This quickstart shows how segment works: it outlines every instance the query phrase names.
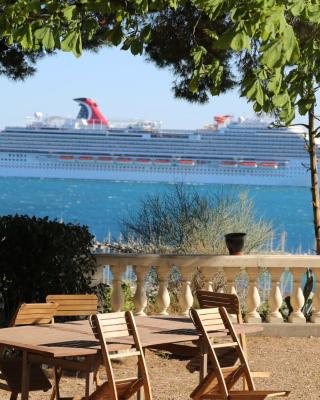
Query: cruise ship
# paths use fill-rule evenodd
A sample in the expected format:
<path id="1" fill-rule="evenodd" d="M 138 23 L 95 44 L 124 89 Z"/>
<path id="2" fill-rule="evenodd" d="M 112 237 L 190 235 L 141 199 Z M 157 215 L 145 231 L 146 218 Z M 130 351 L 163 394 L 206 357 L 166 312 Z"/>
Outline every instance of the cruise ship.
<path id="1" fill-rule="evenodd" d="M 35 117 L 24 127 L 7 127 L 0 132 L 0 176 L 88 179 L 127 181 L 211 184 L 237 184 L 309 186 L 308 167 L 309 159 L 306 151 L 303 132 L 295 129 L 283 128 L 270 128 L 269 122 L 261 120 L 236 119 L 228 115 L 216 116 L 213 124 L 201 129 L 181 130 L 161 129 L 159 124 L 149 121 L 137 121 L 125 123 L 112 123 L 105 118 L 94 101 L 87 98 L 76 98 L 80 108 L 77 119 L 67 119 L 56 117 L 45 117 L 40 113 L 35 113 Z"/>

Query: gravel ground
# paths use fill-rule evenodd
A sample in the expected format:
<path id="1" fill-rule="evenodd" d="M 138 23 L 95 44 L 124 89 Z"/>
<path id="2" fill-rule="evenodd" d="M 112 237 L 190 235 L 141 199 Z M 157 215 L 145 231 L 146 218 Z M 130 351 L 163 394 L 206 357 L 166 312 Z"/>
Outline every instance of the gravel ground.
<path id="1" fill-rule="evenodd" d="M 320 399 L 320 367 L 318 363 L 320 359 L 320 338 L 279 338 L 247 337 L 251 370 L 256 371 L 270 371 L 272 375 L 268 378 L 260 378 L 255 380 L 258 389 L 278 389 L 291 391 L 290 400 L 311 400 Z M 150 351 L 147 354 L 147 364 L 150 376 L 153 395 L 154 400 L 187 400 L 191 392 L 197 384 L 198 375 L 196 372 L 192 374 L 188 372 L 186 368 L 187 360 L 176 359 L 165 353 L 154 353 Z M 64 377 L 61 384 L 62 395 L 71 396 L 83 393 L 84 381 L 81 377 Z M 117 372 L 121 375 L 128 373 L 132 370 L 132 364 L 127 362 L 116 365 Z M 30 395 L 31 400 L 48 400 L 51 394 L 38 392 Z M 0 390 L 0 400 L 9 400 L 9 395 Z"/>

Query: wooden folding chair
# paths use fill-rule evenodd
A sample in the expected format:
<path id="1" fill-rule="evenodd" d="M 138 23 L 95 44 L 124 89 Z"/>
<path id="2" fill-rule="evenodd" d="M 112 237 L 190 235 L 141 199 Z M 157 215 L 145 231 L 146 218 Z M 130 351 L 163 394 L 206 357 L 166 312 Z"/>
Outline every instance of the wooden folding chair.
<path id="1" fill-rule="evenodd" d="M 100 341 L 103 364 L 105 368 L 107 377 L 107 381 L 102 384 L 98 389 L 89 396 L 89 400 L 120 400 L 129 399 L 135 395 L 143 387 L 145 400 L 152 400 L 150 384 L 143 351 L 138 334 L 133 316 L 131 312 L 121 312 L 101 314 L 94 315 L 90 317 L 90 321 L 94 335 Z M 138 361 L 138 370 L 136 376 L 122 379 L 116 379 L 111 361 L 129 357 L 137 357 Z M 132 339 L 132 345 L 130 349 L 119 352 L 110 352 L 106 340 L 111 339 L 123 338 L 127 337 Z M 62 400 L 72 400 L 76 398 L 62 398 Z"/>
<path id="2" fill-rule="evenodd" d="M 18 308 L 10 324 L 11 327 L 24 325 L 47 324 L 52 323 L 57 304 L 53 303 L 23 303 Z M 15 400 L 22 389 L 21 375 L 22 377 L 22 361 L 21 357 L 4 358 L 4 349 L 0 350 L 0 372 L 1 370 L 0 378 L 2 382 L 0 382 L 0 389 L 1 389 L 11 392 L 10 400 Z M 31 365 L 29 391 L 48 391 L 51 387 L 50 382 L 44 373 L 40 365 Z"/>
<path id="3" fill-rule="evenodd" d="M 89 316 L 93 314 L 97 313 L 98 299 L 96 295 L 92 294 L 65 294 L 61 295 L 49 295 L 45 298 L 47 302 L 54 302 L 58 304 L 57 311 L 56 309 L 55 317 L 70 317 Z"/>
<path id="4" fill-rule="evenodd" d="M 238 337 L 230 320 L 227 311 L 223 306 L 219 308 L 210 308 L 197 310 L 191 309 L 190 314 L 195 325 L 199 331 L 207 349 L 211 366 L 211 370 L 199 384 L 189 397 L 195 400 L 208 400 L 212 399 L 217 400 L 261 400 L 276 397 L 288 397 L 289 391 L 256 390 L 250 369 Z M 221 367 L 217 354 L 217 349 L 231 349 L 236 353 L 237 361 L 232 367 Z M 212 343 L 212 337 L 219 332 L 223 332 L 226 334 L 225 339 L 222 343 Z M 233 388 L 241 378 L 245 379 L 248 389 L 238 390 L 233 390 Z"/>
<path id="5" fill-rule="evenodd" d="M 54 302 L 58 305 L 55 313 L 55 317 L 87 317 L 93 314 L 97 314 L 98 303 L 98 299 L 96 295 L 92 294 L 61 294 L 59 295 L 49 295 L 45 298 L 47 302 Z M 64 370 L 60 367 L 55 367 L 54 370 L 55 382 L 55 386 L 50 397 L 51 400 L 55 398 L 59 399 L 59 397 L 56 393 L 59 391 L 58 386 L 61 379 Z M 98 370 L 95 375 L 95 381 L 98 382 Z"/>
<path id="6" fill-rule="evenodd" d="M 236 316 L 236 320 L 238 324 L 242 324 L 243 320 L 241 312 L 240 303 L 237 294 L 230 294 L 214 292 L 202 290 L 198 290 L 196 293 L 197 298 L 201 309 L 221 307 L 225 308 L 229 314 Z M 218 356 L 222 361 L 225 366 L 231 366 L 234 362 L 234 352 L 230 351 L 230 349 L 225 349 L 224 352 L 221 348 L 220 355 L 218 350 Z M 251 373 L 253 378 L 266 378 L 270 376 L 270 372 L 264 371 L 252 371 Z M 239 336 L 240 343 L 244 352 L 244 353 L 247 358 L 247 344 L 246 337 L 244 333 L 240 333 Z M 199 369 L 199 360 L 195 359 L 190 362 L 188 367 L 190 371 Z"/>

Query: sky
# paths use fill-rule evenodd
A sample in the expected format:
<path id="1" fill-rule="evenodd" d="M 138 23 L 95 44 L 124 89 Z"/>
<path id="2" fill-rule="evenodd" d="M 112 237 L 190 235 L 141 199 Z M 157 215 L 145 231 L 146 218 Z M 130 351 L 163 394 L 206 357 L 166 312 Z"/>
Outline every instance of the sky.
<path id="1" fill-rule="evenodd" d="M 137 119 L 161 121 L 163 128 L 186 129 L 200 128 L 207 123 L 211 123 L 214 116 L 221 114 L 229 114 L 250 117 L 254 115 L 250 104 L 240 97 L 236 90 L 225 95 L 213 98 L 205 105 L 195 105 L 179 99 L 175 99 L 171 89 L 171 83 L 174 79 L 173 75 L 169 70 L 159 69 L 154 64 L 146 62 L 141 56 L 134 56 L 129 52 L 114 48 L 105 48 L 98 53 L 86 52 L 79 58 L 75 58 L 72 54 L 60 52 L 56 55 L 46 57 L 39 62 L 37 74 L 23 82 L 14 82 L 0 75 L 1 110 L 0 117 L 0 130 L 6 126 L 24 126 L 26 121 L 24 117 L 33 115 L 37 110 L 47 115 L 55 115 L 69 117 L 76 117 L 79 107 L 72 99 L 79 97 L 89 97 L 96 101 L 104 115 L 109 119 Z"/>

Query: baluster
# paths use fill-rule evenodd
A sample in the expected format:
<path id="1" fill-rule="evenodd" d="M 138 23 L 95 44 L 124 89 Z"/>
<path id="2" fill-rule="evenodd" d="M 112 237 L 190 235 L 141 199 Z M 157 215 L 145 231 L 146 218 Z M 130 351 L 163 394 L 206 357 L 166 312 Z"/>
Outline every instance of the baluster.
<path id="1" fill-rule="evenodd" d="M 104 276 L 104 270 L 105 264 L 103 260 L 99 258 L 96 258 L 96 263 L 97 267 L 92 277 L 91 284 L 93 286 L 95 286 L 101 283 L 105 283 Z"/>
<path id="2" fill-rule="evenodd" d="M 115 265 L 111 265 L 110 268 L 111 271 L 113 276 L 112 285 L 111 303 L 112 311 L 117 312 L 121 311 L 123 307 L 124 300 L 121 286 L 122 284 L 122 276 L 126 269 L 126 266 Z"/>
<path id="3" fill-rule="evenodd" d="M 213 275 L 214 269 L 210 267 L 201 267 L 201 271 L 204 277 L 204 290 L 211 291 L 212 293 L 213 289 Z"/>
<path id="4" fill-rule="evenodd" d="M 292 268 L 291 271 L 293 275 L 293 279 L 294 283 L 293 291 L 290 298 L 291 305 L 293 310 L 289 316 L 288 319 L 289 322 L 298 324 L 307 322 L 301 310 L 304 304 L 304 297 L 303 292 L 301 288 L 301 275 L 306 272 L 306 268 Z"/>
<path id="5" fill-rule="evenodd" d="M 248 311 L 245 320 L 249 323 L 261 323 L 261 318 L 257 310 L 258 306 L 259 308 L 261 302 L 259 293 L 258 288 L 258 282 L 259 268 L 250 267 L 252 268 L 245 268 L 249 278 L 249 285 L 247 297 L 247 303 Z"/>
<path id="6" fill-rule="evenodd" d="M 161 265 L 156 268 L 157 270 L 158 275 L 159 279 L 159 290 L 156 299 L 156 303 L 158 307 L 159 313 L 161 315 L 168 315 L 167 310 L 170 304 L 170 298 L 167 286 L 168 286 L 168 279 L 171 268 L 171 266 L 167 265 Z"/>
<path id="7" fill-rule="evenodd" d="M 147 298 L 145 290 L 145 276 L 149 268 L 149 266 L 144 265 L 140 265 L 138 266 L 134 266 L 133 269 L 136 275 L 136 290 L 134 295 L 135 315 L 145 315 L 144 309 L 146 308 L 147 304 Z"/>
<path id="8" fill-rule="evenodd" d="M 181 275 L 181 282 L 182 284 L 179 299 L 179 303 L 181 307 L 181 311 L 182 315 L 189 315 L 189 311 L 193 304 L 193 296 L 191 290 L 191 281 L 193 273 L 195 269 L 195 267 L 179 267 L 179 268 Z"/>
<path id="9" fill-rule="evenodd" d="M 277 268 L 273 268 L 269 270 L 272 272 L 271 279 L 272 286 L 270 296 L 268 301 L 270 308 L 270 313 L 267 318 L 268 322 L 275 323 L 284 323 L 283 318 L 279 310 L 282 305 L 283 299 L 280 288 L 280 281 L 283 270 Z"/>
<path id="10" fill-rule="evenodd" d="M 235 284 L 235 279 L 240 270 L 239 268 L 235 267 L 224 267 L 224 273 L 226 278 L 227 286 L 227 293 L 237 295 Z M 237 315 L 235 314 L 229 314 L 229 316 L 232 322 L 237 322 Z"/>
<path id="11" fill-rule="evenodd" d="M 313 273 L 316 278 L 316 291 L 312 299 L 312 307 L 313 309 L 311 317 L 311 322 L 314 323 L 320 323 L 320 274 L 318 270 L 317 269 L 313 269 Z"/>
<path id="12" fill-rule="evenodd" d="M 224 267 L 224 273 L 226 278 L 227 286 L 227 293 L 232 294 L 237 294 L 235 282 L 236 277 L 239 273 L 240 272 L 240 268 L 236 267 Z"/>

